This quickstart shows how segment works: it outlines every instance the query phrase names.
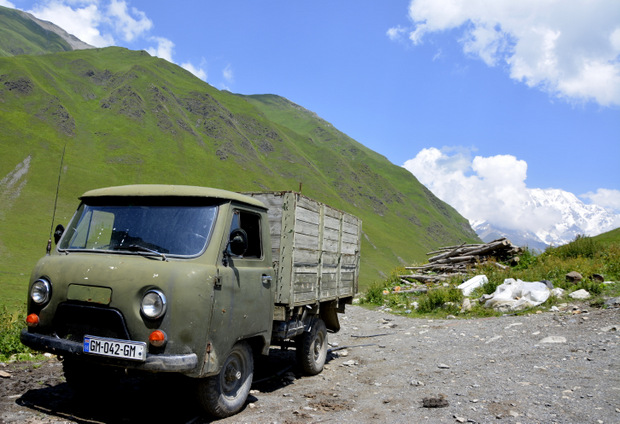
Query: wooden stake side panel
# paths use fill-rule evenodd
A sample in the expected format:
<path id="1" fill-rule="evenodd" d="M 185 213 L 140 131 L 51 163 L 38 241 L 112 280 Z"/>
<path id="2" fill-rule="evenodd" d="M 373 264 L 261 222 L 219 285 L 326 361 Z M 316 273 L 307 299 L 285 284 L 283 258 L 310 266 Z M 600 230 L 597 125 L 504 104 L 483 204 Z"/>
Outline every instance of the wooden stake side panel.
<path id="1" fill-rule="evenodd" d="M 269 208 L 269 223 L 272 240 L 272 253 L 275 269 L 277 270 L 275 303 L 295 306 L 354 296 L 358 287 L 361 228 L 361 222 L 358 218 L 293 192 L 278 193 L 250 193 Z"/>

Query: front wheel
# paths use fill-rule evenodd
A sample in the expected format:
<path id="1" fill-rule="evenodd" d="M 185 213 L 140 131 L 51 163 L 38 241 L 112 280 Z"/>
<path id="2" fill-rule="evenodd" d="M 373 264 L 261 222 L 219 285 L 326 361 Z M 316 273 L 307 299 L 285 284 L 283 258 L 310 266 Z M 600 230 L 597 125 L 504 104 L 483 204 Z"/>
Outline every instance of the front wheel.
<path id="1" fill-rule="evenodd" d="M 301 366 L 304 372 L 309 375 L 318 375 L 323 369 L 327 355 L 327 330 L 324 322 L 320 319 L 316 319 L 309 331 L 304 333 L 296 339 L 296 353 L 298 362 Z"/>
<path id="2" fill-rule="evenodd" d="M 241 410 L 247 399 L 251 386 L 253 378 L 253 367 L 254 369 L 252 350 L 246 342 L 240 342 L 235 345 L 228 356 L 219 373 L 219 374 L 203 379 L 198 382 L 198 398 L 203 408 L 211 415 L 218 418 L 224 418 L 235 414 Z"/>

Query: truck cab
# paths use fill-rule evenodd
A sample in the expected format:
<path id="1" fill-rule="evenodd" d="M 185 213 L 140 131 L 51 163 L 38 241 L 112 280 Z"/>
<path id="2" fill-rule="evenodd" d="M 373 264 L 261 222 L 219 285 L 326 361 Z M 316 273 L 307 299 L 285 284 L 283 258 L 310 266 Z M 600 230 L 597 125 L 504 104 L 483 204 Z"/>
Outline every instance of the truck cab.
<path id="1" fill-rule="evenodd" d="M 235 345 L 240 344 L 260 353 L 268 353 L 272 329 L 274 287 L 269 228 L 264 204 L 250 197 L 217 189 L 197 187 L 148 185 L 115 187 L 89 191 L 80 197 L 81 202 L 66 230 L 58 227 L 56 248 L 36 264 L 31 276 L 28 300 L 28 328 L 21 336 L 23 344 L 62 356 L 68 381 L 79 386 L 81 376 L 100 370 L 102 378 L 110 367 L 158 372 L 177 372 L 192 377 L 219 375 Z M 227 378 L 239 383 L 244 377 L 229 369 Z"/>

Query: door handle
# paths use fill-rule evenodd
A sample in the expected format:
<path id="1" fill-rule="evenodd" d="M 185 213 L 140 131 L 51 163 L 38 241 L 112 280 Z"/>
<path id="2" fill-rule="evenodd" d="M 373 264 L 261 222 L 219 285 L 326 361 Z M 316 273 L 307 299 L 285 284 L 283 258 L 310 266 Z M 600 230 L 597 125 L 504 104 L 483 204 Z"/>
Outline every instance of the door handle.
<path id="1" fill-rule="evenodd" d="M 273 279 L 271 275 L 269 275 L 263 274 L 261 278 L 262 282 L 262 283 L 264 286 L 268 286 L 271 284 L 272 280 Z"/>

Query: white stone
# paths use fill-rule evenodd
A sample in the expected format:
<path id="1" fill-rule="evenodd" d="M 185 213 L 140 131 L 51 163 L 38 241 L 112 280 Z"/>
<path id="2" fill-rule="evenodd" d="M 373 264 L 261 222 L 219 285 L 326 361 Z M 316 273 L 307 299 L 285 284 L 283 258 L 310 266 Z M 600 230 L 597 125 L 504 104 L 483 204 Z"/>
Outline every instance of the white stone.
<path id="1" fill-rule="evenodd" d="M 590 297 L 590 293 L 587 291 L 583 289 L 581 289 L 569 294 L 569 297 L 580 300 L 587 299 Z"/>
<path id="2" fill-rule="evenodd" d="M 560 336 L 548 336 L 540 341 L 540 343 L 551 343 L 549 344 L 556 343 L 566 343 L 567 341 L 568 340 L 564 337 Z"/>

